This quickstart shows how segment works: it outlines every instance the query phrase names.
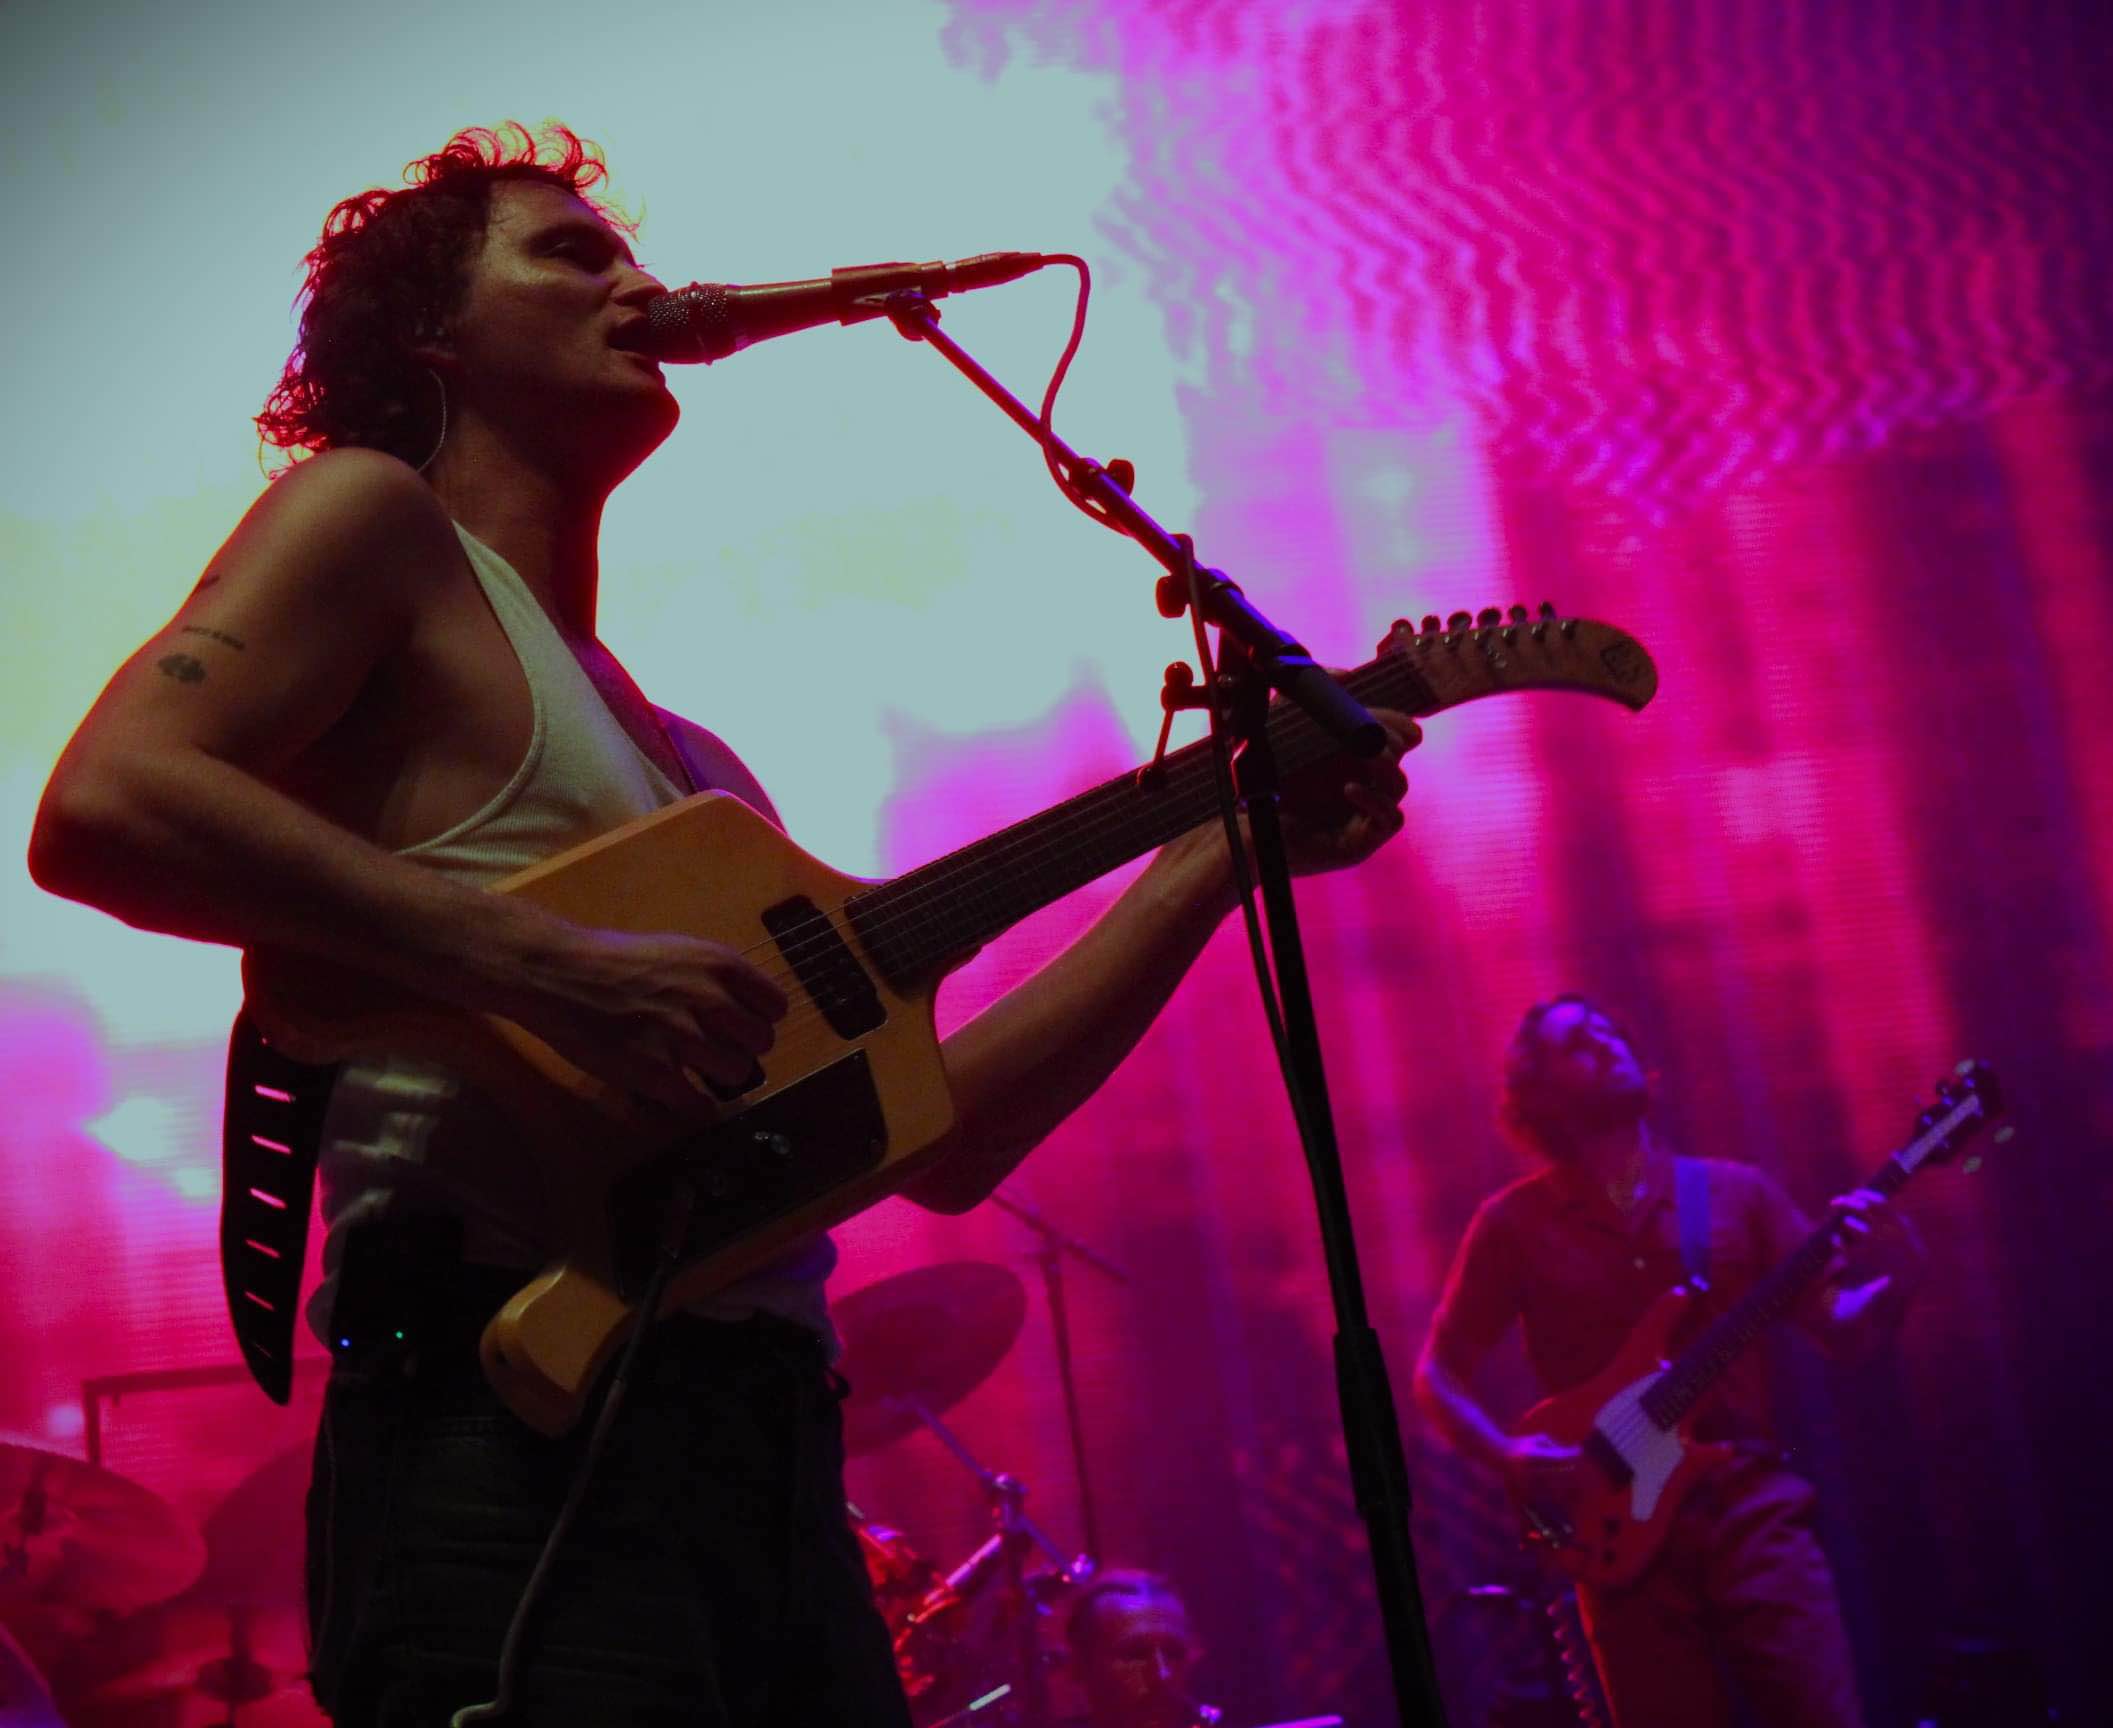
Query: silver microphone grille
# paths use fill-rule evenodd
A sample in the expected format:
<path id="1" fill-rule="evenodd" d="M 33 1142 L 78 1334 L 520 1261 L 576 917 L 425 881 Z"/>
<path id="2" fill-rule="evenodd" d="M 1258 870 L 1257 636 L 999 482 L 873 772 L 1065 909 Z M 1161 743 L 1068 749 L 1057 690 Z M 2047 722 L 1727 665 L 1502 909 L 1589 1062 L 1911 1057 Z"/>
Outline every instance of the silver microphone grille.
<path id="1" fill-rule="evenodd" d="M 646 315 L 651 335 L 651 352 L 659 359 L 681 362 L 711 362 L 735 352 L 736 345 L 727 290 L 724 284 L 695 284 L 663 295 L 647 304 Z"/>

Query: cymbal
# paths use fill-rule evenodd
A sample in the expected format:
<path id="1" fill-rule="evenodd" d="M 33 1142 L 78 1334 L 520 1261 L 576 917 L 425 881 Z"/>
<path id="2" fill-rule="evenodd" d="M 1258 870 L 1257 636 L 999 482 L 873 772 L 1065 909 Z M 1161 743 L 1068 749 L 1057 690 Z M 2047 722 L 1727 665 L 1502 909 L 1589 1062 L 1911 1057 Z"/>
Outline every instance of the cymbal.
<path id="1" fill-rule="evenodd" d="M 40 1675 L 27 1657 L 8 1635 L 4 1628 L 0 1628 L 0 1728 L 65 1728 L 65 1723 Z"/>
<path id="2" fill-rule="evenodd" d="M 185 1603 L 223 1607 L 304 1606 L 305 1499 L 311 1464 L 311 1448 L 305 1443 L 275 1456 L 244 1478 L 206 1517 L 202 1527 L 208 1556 L 202 1574 L 185 1594 Z"/>
<path id="3" fill-rule="evenodd" d="M 857 1455 L 885 1447 L 918 1425 L 917 1415 L 898 1401 L 913 1400 L 935 1414 L 951 1406 L 986 1378 L 1009 1351 L 1025 1320 L 1025 1294 L 1019 1278 L 1002 1266 L 977 1261 L 954 1261 L 918 1268 L 877 1281 L 832 1304 L 832 1316 L 845 1348 L 842 1370 L 853 1389 L 844 1407 L 846 1454 Z"/>
<path id="4" fill-rule="evenodd" d="M 146 1488 L 99 1466 L 30 1446 L 0 1443 L 0 1608 L 22 1603 L 128 1612 L 176 1595 L 196 1578 L 205 1564 L 205 1542 L 166 1502 Z"/>

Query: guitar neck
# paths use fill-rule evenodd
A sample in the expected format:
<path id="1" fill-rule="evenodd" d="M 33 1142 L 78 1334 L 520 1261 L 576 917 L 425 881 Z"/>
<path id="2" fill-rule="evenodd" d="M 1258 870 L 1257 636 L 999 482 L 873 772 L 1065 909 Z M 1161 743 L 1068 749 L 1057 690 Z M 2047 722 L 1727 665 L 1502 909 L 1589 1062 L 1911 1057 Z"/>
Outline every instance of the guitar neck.
<path id="1" fill-rule="evenodd" d="M 907 991 L 937 976 L 948 964 L 1055 900 L 1213 818 L 1217 809 L 1216 769 L 1208 739 L 1170 753 L 1153 769 L 1123 775 L 849 900 L 846 911 L 868 954 L 893 987 Z M 1343 682 L 1365 704 L 1424 716 L 1492 693 L 1535 688 L 1581 690 L 1641 708 L 1655 690 L 1656 670 L 1634 640 L 1607 625 L 1571 620 L 1427 633 L 1343 676 Z M 1337 747 L 1301 710 L 1275 700 L 1265 723 L 1270 744 L 1286 776 L 1327 758 Z"/>
<path id="2" fill-rule="evenodd" d="M 1643 1397 L 1643 1409 L 1661 1429 L 1670 1429 L 1683 1419 L 1763 1332 L 1794 1309 L 1824 1273 L 1832 1260 L 1839 1226 L 1832 1217 L 1817 1227 L 1740 1301 L 1706 1328 Z M 1889 1156 L 1863 1185 L 1890 1200 L 1939 1146 L 1988 1115 L 1986 1100 L 1970 1095 L 1954 1105 L 1907 1146 Z"/>
<path id="3" fill-rule="evenodd" d="M 933 974 L 951 959 L 982 944 L 1039 909 L 1213 818 L 1217 808 L 1216 772 L 1208 739 L 1169 753 L 1151 772 L 1125 774 L 853 898 L 846 911 L 878 968 L 897 987 Z M 1344 681 L 1362 702 L 1422 714 L 1438 708 L 1437 696 L 1402 656 L 1389 656 L 1359 669 Z M 1333 746 L 1302 712 L 1276 702 L 1267 721 L 1270 741 L 1286 775 L 1323 758 Z"/>

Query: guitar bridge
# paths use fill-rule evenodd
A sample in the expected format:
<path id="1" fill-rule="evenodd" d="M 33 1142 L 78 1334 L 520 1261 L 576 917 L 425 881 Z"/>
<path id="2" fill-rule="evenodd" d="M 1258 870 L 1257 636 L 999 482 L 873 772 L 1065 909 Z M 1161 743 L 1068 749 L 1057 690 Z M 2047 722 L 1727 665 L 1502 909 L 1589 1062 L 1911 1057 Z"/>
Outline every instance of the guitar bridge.
<path id="1" fill-rule="evenodd" d="M 679 1182 L 696 1196 L 676 1256 L 685 1262 L 708 1258 L 880 1165 L 887 1147 L 886 1125 L 867 1053 L 857 1049 L 740 1114 L 673 1146 L 612 1186 L 609 1193 L 611 1242 L 619 1292 L 630 1302 L 639 1300 L 651 1278 Z"/>

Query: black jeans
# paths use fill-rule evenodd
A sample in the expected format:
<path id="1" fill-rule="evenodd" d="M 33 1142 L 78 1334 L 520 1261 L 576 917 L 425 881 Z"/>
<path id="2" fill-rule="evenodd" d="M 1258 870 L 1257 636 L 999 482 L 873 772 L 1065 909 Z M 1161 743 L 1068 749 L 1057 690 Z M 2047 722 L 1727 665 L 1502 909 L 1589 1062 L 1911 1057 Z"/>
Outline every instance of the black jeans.
<path id="1" fill-rule="evenodd" d="M 649 1331 L 608 1443 L 529 1629 L 510 1722 L 571 1728 L 908 1728 L 910 1719 L 843 1498 L 839 1380 L 812 1335 L 772 1318 L 729 1324 L 675 1315 Z M 454 1711 L 493 1697 L 501 1638 L 572 1478 L 593 1414 L 559 1441 L 529 1431 L 495 1399 L 476 1360 L 476 1336 L 523 1275 L 460 1267 L 407 1344 L 338 1361 L 327 1390 L 308 1504 L 308 1582 L 316 1696 L 342 1728 L 443 1728 Z"/>

